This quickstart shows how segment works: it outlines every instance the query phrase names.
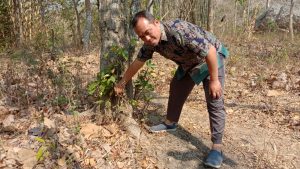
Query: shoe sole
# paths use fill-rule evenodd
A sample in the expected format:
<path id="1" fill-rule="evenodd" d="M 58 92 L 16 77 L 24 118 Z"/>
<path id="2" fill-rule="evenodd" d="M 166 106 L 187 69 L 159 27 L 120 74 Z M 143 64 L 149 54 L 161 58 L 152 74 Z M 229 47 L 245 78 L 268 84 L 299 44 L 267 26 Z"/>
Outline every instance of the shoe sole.
<path id="1" fill-rule="evenodd" d="M 216 168 L 220 168 L 221 166 L 222 165 L 215 166 L 211 164 L 207 163 L 204 163 L 204 165 L 209 167 Z"/>
<path id="2" fill-rule="evenodd" d="M 166 130 L 158 130 L 160 131 L 148 130 L 152 133 L 162 133 L 172 131 L 176 131 L 176 129 L 168 129 Z"/>

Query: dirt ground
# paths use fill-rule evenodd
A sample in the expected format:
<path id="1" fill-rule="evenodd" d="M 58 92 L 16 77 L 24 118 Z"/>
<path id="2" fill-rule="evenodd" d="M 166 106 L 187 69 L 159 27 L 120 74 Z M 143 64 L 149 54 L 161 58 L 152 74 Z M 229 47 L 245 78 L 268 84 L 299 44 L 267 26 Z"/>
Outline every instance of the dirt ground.
<path id="1" fill-rule="evenodd" d="M 97 121 L 97 114 L 88 110 L 77 115 L 73 115 L 62 113 L 53 113 L 49 109 L 43 120 L 47 130 L 43 135 L 36 134 L 44 140 L 38 140 L 36 135 L 30 134 L 30 132 L 39 132 L 31 129 L 38 129 L 40 122 L 40 110 L 32 107 L 26 108 L 7 105 L 5 93 L 1 93 L 0 112 L 0 168 L 134 168 L 183 169 L 181 168 L 196 169 L 205 168 L 202 163 L 209 150 L 211 144 L 208 118 L 202 85 L 196 86 L 184 106 L 179 123 L 179 129 L 175 132 L 156 134 L 150 134 L 147 130 L 147 126 L 159 123 L 165 116 L 166 107 L 168 98 L 168 84 L 172 76 L 172 72 L 176 69 L 176 65 L 160 56 L 155 54 L 153 61 L 156 65 L 153 82 L 155 86 L 154 97 L 151 101 L 149 107 L 143 112 L 144 116 L 143 120 L 137 123 L 138 128 L 126 129 L 126 124 L 115 123 L 100 125 Z M 222 168 L 253 169 L 251 168 L 272 169 L 298 169 L 300 165 L 300 79 L 299 50 L 294 53 L 290 53 L 288 58 L 283 64 L 273 60 L 262 60 L 259 56 L 267 51 L 260 51 L 258 46 L 247 46 L 245 50 L 251 48 L 255 49 L 249 55 L 259 52 L 255 57 L 242 58 L 233 52 L 233 57 L 226 61 L 225 103 L 227 116 L 223 150 L 225 158 Z M 97 54 L 81 57 L 76 56 L 71 59 L 82 62 L 82 72 L 90 79 L 98 70 Z M 4 76 L 7 66 L 1 67 L 1 85 L 4 90 Z M 42 146 L 43 148 L 43 159 L 36 161 Z M 278 47 L 274 46 L 270 51 Z M 1 63 L 5 63 L 2 59 Z"/>
<path id="2" fill-rule="evenodd" d="M 299 127 L 292 127 L 293 120 L 299 120 L 300 99 L 299 90 L 289 92 L 280 90 L 279 94 L 273 95 L 269 93 L 270 88 L 262 89 L 262 87 L 251 87 L 251 82 L 241 74 L 236 73 L 234 77 L 231 73 L 227 73 L 225 96 L 225 102 L 227 113 L 226 129 L 224 139 L 224 150 L 225 160 L 222 168 L 299 168 L 300 164 L 300 138 Z M 193 91 L 183 109 L 180 121 L 179 120 L 180 130 L 176 132 L 156 135 L 148 135 L 151 139 L 152 147 L 156 147 L 156 155 L 158 159 L 166 159 L 158 161 L 161 168 L 205 168 L 201 164 L 208 152 L 211 145 L 208 118 L 205 101 L 203 88 L 200 84 Z M 166 85 L 159 88 L 161 97 L 155 98 L 155 103 L 161 104 L 161 109 L 155 112 L 165 112 L 168 95 L 168 90 Z M 158 64 L 173 65 L 163 60 L 158 60 Z M 234 68 L 230 64 L 227 68 L 227 72 Z M 151 123 L 158 118 L 151 117 Z M 245 70 L 247 75 L 251 74 Z M 296 73 L 300 70 L 298 67 Z M 152 116 L 154 114 L 148 113 Z"/>

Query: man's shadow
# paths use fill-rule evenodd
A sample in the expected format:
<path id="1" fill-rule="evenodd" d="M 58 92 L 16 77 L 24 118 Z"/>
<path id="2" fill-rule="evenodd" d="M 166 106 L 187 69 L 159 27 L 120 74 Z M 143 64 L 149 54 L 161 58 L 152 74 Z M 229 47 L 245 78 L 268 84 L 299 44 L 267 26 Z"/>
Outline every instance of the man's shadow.
<path id="1" fill-rule="evenodd" d="M 167 154 L 178 160 L 186 161 L 195 160 L 200 160 L 200 161 L 202 164 L 199 164 L 198 167 L 199 169 L 204 168 L 208 168 L 203 165 L 203 161 L 204 161 L 210 150 L 210 148 L 205 145 L 201 139 L 194 136 L 180 125 L 179 125 L 176 131 L 171 132 L 167 132 L 169 133 L 176 137 L 185 141 L 188 143 L 190 143 L 197 148 L 196 152 L 193 148 L 189 151 L 184 152 L 178 151 L 169 151 Z M 223 153 L 224 159 L 223 164 L 225 164 L 231 167 L 235 167 L 237 164 L 236 162 L 228 157 L 224 154 Z"/>
<path id="2" fill-rule="evenodd" d="M 167 155 L 173 157 L 174 159 L 184 161 L 199 160 L 200 162 L 197 168 L 197 169 L 210 168 L 203 165 L 203 162 L 208 154 L 210 150 L 210 148 L 205 145 L 201 139 L 194 136 L 180 125 L 178 125 L 178 127 L 176 131 L 167 132 L 178 138 L 187 142 L 187 144 L 189 143 L 196 147 L 197 150 L 193 149 L 189 149 L 191 150 L 185 152 L 177 151 L 171 151 L 167 152 Z M 158 110 L 162 108 L 163 105 L 159 104 L 159 105 L 155 104 L 154 106 L 159 106 L 155 109 L 151 111 L 147 111 L 146 118 L 146 124 L 150 126 L 153 125 L 159 124 L 161 120 L 165 118 L 164 115 L 160 114 Z M 225 164 L 233 168 L 233 167 L 237 166 L 237 163 L 229 157 L 227 157 L 224 153 L 223 155 L 224 159 L 223 164 Z"/>

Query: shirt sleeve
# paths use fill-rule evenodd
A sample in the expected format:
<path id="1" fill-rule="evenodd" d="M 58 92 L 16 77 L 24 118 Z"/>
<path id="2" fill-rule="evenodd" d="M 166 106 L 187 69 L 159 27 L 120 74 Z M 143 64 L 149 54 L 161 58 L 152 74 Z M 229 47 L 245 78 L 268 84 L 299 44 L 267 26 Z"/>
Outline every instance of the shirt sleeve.
<path id="1" fill-rule="evenodd" d="M 152 59 L 152 58 L 154 51 L 154 47 L 146 45 L 143 45 L 140 49 L 138 54 L 137 57 L 138 60 L 144 62 L 150 59 Z"/>

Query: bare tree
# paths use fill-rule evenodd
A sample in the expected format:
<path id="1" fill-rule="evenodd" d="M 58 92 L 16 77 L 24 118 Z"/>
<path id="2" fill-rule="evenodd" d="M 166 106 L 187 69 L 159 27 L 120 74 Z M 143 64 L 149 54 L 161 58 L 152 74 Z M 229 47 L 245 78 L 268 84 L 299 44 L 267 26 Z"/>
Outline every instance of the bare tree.
<path id="1" fill-rule="evenodd" d="M 43 27 L 45 24 L 45 9 L 44 0 L 38 0 L 40 7 L 40 9 L 41 23 Z"/>
<path id="2" fill-rule="evenodd" d="M 22 4 L 21 0 L 13 0 L 13 9 L 14 15 L 13 19 L 14 25 L 14 31 L 17 38 L 17 42 L 16 44 L 17 46 L 21 46 L 23 43 L 24 39 L 23 32 L 22 15 Z"/>
<path id="3" fill-rule="evenodd" d="M 294 41 L 294 37 L 293 26 L 293 14 L 294 0 L 291 0 L 290 12 L 289 17 L 289 29 L 292 41 Z"/>
<path id="4" fill-rule="evenodd" d="M 207 16 L 208 14 L 207 21 L 207 30 L 211 32 L 213 32 L 213 19 L 214 7 L 214 3 L 213 1 L 215 0 L 208 0 L 208 12 Z"/>
<path id="5" fill-rule="evenodd" d="M 234 35 L 236 33 L 237 23 L 237 17 L 238 13 L 237 15 L 238 11 L 237 6 L 238 2 L 239 1 L 235 0 L 235 5 L 234 10 L 235 8 L 234 13 L 234 18 L 233 31 Z"/>
<path id="6" fill-rule="evenodd" d="M 161 16 L 162 19 L 172 19 L 179 18 L 183 20 L 187 20 L 188 21 L 204 27 L 208 26 L 207 25 L 208 5 L 208 0 L 161 0 L 160 6 Z"/>
<path id="7" fill-rule="evenodd" d="M 80 20 L 80 16 L 78 10 L 77 6 L 78 7 L 79 0 L 72 0 L 74 9 L 76 16 L 75 14 L 76 18 L 76 21 L 77 35 L 76 34 L 77 38 L 77 43 L 75 43 L 79 46 L 81 46 L 82 42 L 81 37 L 81 33 Z"/>
<path id="8" fill-rule="evenodd" d="M 152 15 L 153 13 L 154 0 L 148 0 L 147 7 L 147 9 Z"/>
<path id="9" fill-rule="evenodd" d="M 82 38 L 83 44 L 85 49 L 87 50 L 89 45 L 90 34 L 92 25 L 92 15 L 91 4 L 90 0 L 85 0 L 86 17 L 85 30 L 84 28 L 83 36 L 83 40 Z"/>
<path id="10" fill-rule="evenodd" d="M 141 6 L 141 0 L 132 0 L 130 6 L 130 17 L 128 18 L 128 22 L 129 21 L 133 18 L 134 14 L 138 12 L 140 10 Z M 134 45 L 130 43 L 130 45 L 128 47 L 128 53 L 129 57 L 127 66 L 129 66 L 134 59 L 135 46 Z M 132 80 L 131 80 L 127 83 L 126 88 L 127 95 L 131 100 L 134 97 L 133 92 L 134 94 L 134 89 Z M 135 34 L 133 30 L 129 25 L 128 30 L 128 35 L 130 40 L 134 40 L 138 38 L 136 34 Z"/>
<path id="11" fill-rule="evenodd" d="M 266 3 L 266 8 L 267 10 L 270 6 L 270 1 L 272 0 L 267 0 Z"/>

